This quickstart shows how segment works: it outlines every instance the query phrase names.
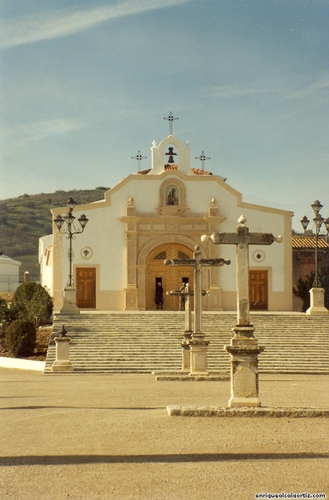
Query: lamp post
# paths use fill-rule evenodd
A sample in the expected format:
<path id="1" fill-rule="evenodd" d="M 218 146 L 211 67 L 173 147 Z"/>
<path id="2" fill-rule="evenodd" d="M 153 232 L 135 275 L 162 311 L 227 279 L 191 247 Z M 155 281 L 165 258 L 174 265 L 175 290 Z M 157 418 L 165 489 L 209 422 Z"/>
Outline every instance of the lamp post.
<path id="1" fill-rule="evenodd" d="M 321 282 L 319 278 L 318 267 L 318 239 L 321 229 L 322 224 L 324 223 L 328 234 L 329 230 L 329 217 L 325 219 L 319 214 L 323 206 L 318 199 L 311 205 L 314 212 L 315 216 L 313 220 L 315 224 L 315 277 L 312 288 L 310 290 L 310 307 L 307 309 L 306 314 L 311 315 L 315 315 L 328 314 L 328 311 L 324 305 L 325 291 L 322 287 Z M 305 215 L 300 222 L 301 222 L 305 233 L 307 228 L 310 221 L 309 221 Z"/>
<path id="2" fill-rule="evenodd" d="M 59 215 L 54 219 L 54 223 L 55 223 L 58 229 L 61 234 L 67 234 L 67 239 L 69 239 L 69 248 L 68 252 L 69 266 L 69 277 L 67 287 L 74 287 L 72 264 L 74 255 L 72 248 L 72 241 L 76 234 L 79 234 L 83 232 L 89 220 L 84 214 L 77 219 L 81 227 L 76 227 L 75 222 L 76 217 L 73 216 L 73 211 L 77 203 L 70 197 L 66 204 L 69 212 L 63 216 Z M 63 226 L 65 221 L 67 227 Z"/>
<path id="3" fill-rule="evenodd" d="M 318 239 L 321 229 L 322 224 L 324 223 L 326 228 L 327 234 L 329 233 L 329 217 L 325 219 L 321 216 L 320 212 L 323 206 L 318 199 L 311 206 L 314 212 L 315 216 L 313 220 L 315 224 L 315 278 L 313 284 L 313 288 L 323 288 L 319 277 L 318 268 Z M 309 222 L 310 222 L 305 215 L 300 221 L 304 230 L 304 234 L 306 232 Z"/>

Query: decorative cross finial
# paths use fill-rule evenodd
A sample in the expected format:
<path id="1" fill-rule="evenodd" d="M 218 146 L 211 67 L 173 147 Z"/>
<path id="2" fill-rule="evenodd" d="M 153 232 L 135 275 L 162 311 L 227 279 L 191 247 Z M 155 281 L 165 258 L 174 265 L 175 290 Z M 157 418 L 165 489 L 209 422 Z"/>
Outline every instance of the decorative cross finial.
<path id="1" fill-rule="evenodd" d="M 199 159 L 201 162 L 202 172 L 204 169 L 204 161 L 211 159 L 209 158 L 211 157 L 206 157 L 204 151 L 202 151 L 200 156 L 199 157 L 195 157 L 195 159 Z"/>
<path id="2" fill-rule="evenodd" d="M 142 156 L 140 150 L 138 150 L 138 152 L 136 156 L 130 158 L 135 159 L 138 161 L 138 171 L 140 171 L 141 167 L 141 160 L 148 158 L 146 156 Z"/>
<path id="3" fill-rule="evenodd" d="M 245 215 L 241 215 L 238 220 L 239 224 L 242 225 L 246 225 L 244 224 L 248 221 L 247 220 L 244 216 Z"/>
<path id="4" fill-rule="evenodd" d="M 162 118 L 169 121 L 169 135 L 172 135 L 172 123 L 174 120 L 178 120 L 178 118 L 175 118 L 172 113 L 171 110 L 168 117 L 166 117 Z"/>

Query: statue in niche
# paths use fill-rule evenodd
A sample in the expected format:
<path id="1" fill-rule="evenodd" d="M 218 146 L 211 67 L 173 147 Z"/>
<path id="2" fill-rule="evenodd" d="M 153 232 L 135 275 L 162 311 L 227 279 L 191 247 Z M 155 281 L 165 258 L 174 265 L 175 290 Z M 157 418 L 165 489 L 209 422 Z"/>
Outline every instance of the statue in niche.
<path id="1" fill-rule="evenodd" d="M 176 154 L 173 150 L 175 148 L 171 147 L 168 147 L 168 152 L 164 154 L 168 156 L 169 156 L 168 163 L 172 163 L 173 164 L 175 163 L 174 158 L 174 156 L 177 156 L 177 152 Z"/>
<path id="2" fill-rule="evenodd" d="M 179 199 L 179 194 L 177 188 L 173 186 L 169 186 L 167 189 L 166 204 L 169 205 L 178 205 Z"/>

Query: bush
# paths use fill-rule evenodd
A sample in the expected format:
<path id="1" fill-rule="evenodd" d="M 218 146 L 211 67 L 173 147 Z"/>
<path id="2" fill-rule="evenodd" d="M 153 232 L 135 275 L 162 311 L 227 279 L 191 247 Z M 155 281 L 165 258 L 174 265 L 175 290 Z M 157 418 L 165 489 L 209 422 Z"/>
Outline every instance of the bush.
<path id="1" fill-rule="evenodd" d="M 13 356 L 18 357 L 25 357 L 30 355 L 33 353 L 36 343 L 36 329 L 33 323 L 29 321 L 23 320 L 14 320 L 8 327 L 5 334 L 5 345 L 8 350 Z"/>
<path id="2" fill-rule="evenodd" d="M 8 321 L 10 316 L 9 309 L 6 300 L 0 297 L 0 323 Z"/>
<path id="3" fill-rule="evenodd" d="M 53 309 L 53 302 L 48 292 L 40 285 L 34 282 L 29 282 L 23 284 L 18 287 L 14 295 L 11 308 L 16 319 L 23 319 L 28 320 L 34 323 L 36 327 L 50 322 Z"/>
<path id="4" fill-rule="evenodd" d="M 310 290 L 313 286 L 315 275 L 314 271 L 304 279 L 299 278 L 296 288 L 293 288 L 293 293 L 302 299 L 303 303 L 302 307 L 302 311 L 305 312 L 310 306 Z M 319 269 L 319 277 L 321 284 L 325 291 L 325 301 L 324 305 L 327 309 L 329 306 L 329 267 L 323 267 Z"/>

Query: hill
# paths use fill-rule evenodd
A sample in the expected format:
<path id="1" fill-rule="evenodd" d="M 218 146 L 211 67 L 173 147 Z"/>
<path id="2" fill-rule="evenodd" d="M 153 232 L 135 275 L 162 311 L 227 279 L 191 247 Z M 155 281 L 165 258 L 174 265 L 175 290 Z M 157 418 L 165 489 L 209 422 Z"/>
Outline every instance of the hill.
<path id="1" fill-rule="evenodd" d="M 19 197 L 0 200 L 0 251 L 12 258 L 21 262 L 20 273 L 20 281 L 23 281 L 23 276 L 25 271 L 30 271 L 30 280 L 39 281 L 40 277 L 38 258 L 38 251 L 39 237 L 52 233 L 52 221 L 50 209 L 56 207 L 64 207 L 67 200 L 71 197 L 79 204 L 83 204 L 103 199 L 105 191 L 110 188 L 105 187 L 98 187 L 91 190 L 76 190 L 66 191 L 60 190 L 53 193 L 44 193 L 33 195 L 29 195 L 25 194 Z"/>

